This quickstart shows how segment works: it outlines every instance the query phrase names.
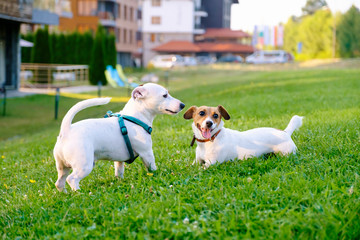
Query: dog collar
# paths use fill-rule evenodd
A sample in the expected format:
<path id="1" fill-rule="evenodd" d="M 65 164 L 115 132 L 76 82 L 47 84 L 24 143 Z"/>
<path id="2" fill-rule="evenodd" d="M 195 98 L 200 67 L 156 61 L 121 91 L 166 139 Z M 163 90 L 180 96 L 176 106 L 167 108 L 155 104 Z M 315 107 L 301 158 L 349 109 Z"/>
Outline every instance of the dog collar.
<path id="1" fill-rule="evenodd" d="M 140 120 L 136 118 L 130 116 L 112 113 L 111 111 L 107 111 L 106 116 L 105 114 L 104 118 L 113 117 L 118 117 L 119 127 L 120 125 L 120 131 L 124 138 L 130 157 L 130 159 L 124 162 L 131 164 L 137 157 L 138 156 L 135 157 L 131 144 L 128 134 L 128 132 L 124 122 L 124 119 L 140 126 L 148 133 L 151 135 L 152 131 L 152 127 L 149 126 Z"/>
<path id="2" fill-rule="evenodd" d="M 190 145 L 192 147 L 194 144 L 195 140 L 199 142 L 209 142 L 209 141 L 213 142 L 214 140 L 220 132 L 221 130 L 221 129 L 215 133 L 210 139 L 198 139 L 194 136 L 196 135 L 194 135 Z"/>

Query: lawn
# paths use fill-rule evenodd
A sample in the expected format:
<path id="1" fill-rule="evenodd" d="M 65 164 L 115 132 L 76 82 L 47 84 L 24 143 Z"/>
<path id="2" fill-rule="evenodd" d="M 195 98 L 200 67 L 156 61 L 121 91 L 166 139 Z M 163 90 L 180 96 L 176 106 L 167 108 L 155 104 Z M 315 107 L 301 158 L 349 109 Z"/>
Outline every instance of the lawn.
<path id="1" fill-rule="evenodd" d="M 125 168 L 124 179 L 115 179 L 112 162 L 99 161 L 91 174 L 80 183 L 81 190 L 77 192 L 59 193 L 54 186 L 57 176 L 52 150 L 59 130 L 61 120 L 53 120 L 54 97 L 40 95 L 8 100 L 8 116 L 0 118 L 0 168 L 0 236 L 4 239 L 82 239 L 86 238 L 129 239 L 360 239 L 360 233 L 360 77 L 360 65 L 354 67 L 324 68 L 281 68 L 257 70 L 252 68 L 204 68 L 171 72 L 169 87 L 171 94 L 185 103 L 187 108 L 193 105 L 225 106 L 232 118 L 224 124 L 227 128 L 242 130 L 266 126 L 284 129 L 294 114 L 305 116 L 302 127 L 292 135 L 299 154 L 285 157 L 275 156 L 235 161 L 213 166 L 206 170 L 191 164 L 195 156 L 195 147 L 189 147 L 192 137 L 191 122 L 182 119 L 182 113 L 176 116 L 159 116 L 154 120 L 153 145 L 158 170 L 153 174 L 148 173 L 139 159 Z M 75 121 L 90 117 L 102 117 L 107 110 L 119 111 L 125 103 L 112 102 L 108 105 L 88 109 L 78 114 Z M 78 99 L 61 97 L 60 119 Z M 102 95 L 119 96 L 118 90 L 106 90 Z"/>

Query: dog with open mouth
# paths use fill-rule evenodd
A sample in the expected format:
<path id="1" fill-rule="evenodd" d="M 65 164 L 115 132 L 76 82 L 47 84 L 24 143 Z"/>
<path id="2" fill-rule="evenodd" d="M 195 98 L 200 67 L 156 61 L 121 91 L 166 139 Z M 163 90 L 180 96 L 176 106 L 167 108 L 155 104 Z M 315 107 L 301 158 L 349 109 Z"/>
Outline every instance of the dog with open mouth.
<path id="1" fill-rule="evenodd" d="M 89 119 L 84 120 L 71 124 L 74 117 L 79 111 L 92 106 L 103 105 L 109 103 L 110 98 L 98 98 L 85 100 L 78 103 L 71 108 L 63 118 L 59 135 L 54 150 L 54 154 L 58 175 L 58 179 L 55 185 L 59 191 L 65 191 L 65 180 L 70 185 L 71 189 L 75 191 L 79 189 L 79 182 L 91 172 L 96 160 L 109 160 L 115 162 L 115 176 L 123 177 L 124 171 L 124 162 L 134 161 L 137 156 L 140 156 L 144 164 L 151 172 L 157 169 L 152 148 L 151 127 L 155 116 L 159 114 L 165 114 L 174 115 L 181 111 L 185 106 L 181 101 L 172 97 L 164 87 L 152 83 L 148 83 L 137 87 L 132 92 L 132 96 L 121 112 L 113 114 L 108 112 L 107 118 Z"/>
<path id="2" fill-rule="evenodd" d="M 285 130 L 280 130 L 272 128 L 257 128 L 241 132 L 223 127 L 224 123 L 223 119 L 230 120 L 230 115 L 222 105 L 216 107 L 200 106 L 202 107 L 192 106 L 184 114 L 184 119 L 193 119 L 192 127 L 194 135 L 191 147 L 197 140 L 196 157 L 194 163 L 204 164 L 206 168 L 216 163 L 222 163 L 230 160 L 239 159 L 244 160 L 253 157 L 258 157 L 265 154 L 272 153 L 286 155 L 296 152 L 296 146 L 291 137 L 292 133 L 302 125 L 302 117 L 294 115 Z"/>

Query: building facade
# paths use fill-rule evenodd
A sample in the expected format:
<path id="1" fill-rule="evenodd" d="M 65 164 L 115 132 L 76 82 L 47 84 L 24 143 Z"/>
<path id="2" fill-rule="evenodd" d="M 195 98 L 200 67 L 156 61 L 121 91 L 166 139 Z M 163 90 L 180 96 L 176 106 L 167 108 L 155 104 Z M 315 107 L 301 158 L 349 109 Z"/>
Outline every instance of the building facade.
<path id="1" fill-rule="evenodd" d="M 142 6 L 142 53 L 143 65 L 147 66 L 148 62 L 157 54 L 152 49 L 171 40 L 193 41 L 194 21 L 194 0 L 144 0 Z"/>
<path id="2" fill-rule="evenodd" d="M 70 0 L 71 4 L 72 18 L 62 17 L 60 19 L 59 31 L 69 31 L 67 32 L 78 31 L 80 32 L 89 31 L 95 32 L 99 24 L 103 26 L 108 32 L 114 34 L 116 38 L 117 62 L 123 66 L 133 66 L 132 56 L 137 50 L 136 34 L 138 30 L 138 0 Z"/>
<path id="3" fill-rule="evenodd" d="M 19 80 L 21 59 L 20 42 L 20 26 L 22 23 L 35 24 L 41 24 L 45 25 L 52 24 L 58 24 L 58 15 L 55 13 L 57 4 L 55 0 L 40 0 L 36 1 L 30 0 L 0 0 L 0 87 L 5 87 L 9 89 L 17 89 L 19 86 Z"/>

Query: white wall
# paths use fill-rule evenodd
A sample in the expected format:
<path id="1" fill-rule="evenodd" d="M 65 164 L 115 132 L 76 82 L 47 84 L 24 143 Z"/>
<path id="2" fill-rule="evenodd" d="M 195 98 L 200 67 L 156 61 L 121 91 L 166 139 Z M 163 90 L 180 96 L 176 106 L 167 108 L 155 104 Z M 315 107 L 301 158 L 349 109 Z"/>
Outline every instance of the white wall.
<path id="1" fill-rule="evenodd" d="M 143 4 L 143 23 L 142 27 L 143 32 L 169 33 L 192 33 L 194 26 L 194 2 L 191 0 L 161 0 L 161 6 L 156 7 L 151 5 L 151 0 L 145 0 Z M 152 16 L 161 16 L 161 24 L 152 24 L 151 21 Z"/>

